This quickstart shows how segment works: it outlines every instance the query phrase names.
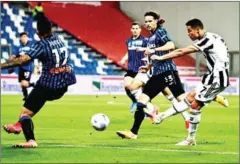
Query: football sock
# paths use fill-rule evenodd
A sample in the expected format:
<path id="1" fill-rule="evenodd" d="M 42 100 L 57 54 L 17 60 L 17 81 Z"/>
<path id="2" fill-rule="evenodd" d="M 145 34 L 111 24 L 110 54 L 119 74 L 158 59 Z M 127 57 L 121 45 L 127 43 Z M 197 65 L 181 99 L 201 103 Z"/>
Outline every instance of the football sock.
<path id="1" fill-rule="evenodd" d="M 19 119 L 21 120 L 19 120 L 22 126 L 23 131 L 26 141 L 28 141 L 32 139 L 33 140 L 35 140 L 34 134 L 33 130 L 34 132 L 34 125 L 32 121 L 30 116 L 24 116 Z"/>
<path id="2" fill-rule="evenodd" d="M 142 94 L 142 88 L 140 87 L 139 89 L 130 91 L 131 93 L 135 98 L 137 101 L 139 99 L 141 94 Z"/>
<path id="3" fill-rule="evenodd" d="M 125 88 L 126 93 L 128 96 L 132 101 L 133 102 L 137 102 L 137 101 L 134 96 L 134 94 L 133 96 L 130 90 Z"/>
<path id="4" fill-rule="evenodd" d="M 185 111 L 189 108 L 190 104 L 185 98 L 183 101 L 176 103 L 171 107 L 164 112 L 163 111 L 163 115 L 162 119 L 165 119 L 171 116 Z"/>
<path id="5" fill-rule="evenodd" d="M 196 135 L 199 123 L 200 123 L 201 117 L 201 110 L 198 110 L 190 109 L 190 119 L 189 123 L 190 122 L 188 135 L 187 139 L 190 140 L 194 140 L 196 139 Z"/>
<path id="6" fill-rule="evenodd" d="M 146 105 L 141 103 L 137 103 L 137 109 L 134 115 L 134 123 L 132 127 L 131 132 L 137 135 L 142 122 L 144 120 L 145 114 L 143 110 L 144 107 L 145 109 Z"/>
<path id="7" fill-rule="evenodd" d="M 175 103 L 179 103 L 178 102 L 172 94 L 170 95 L 168 95 L 167 98 L 174 106 Z M 183 115 L 184 120 L 189 120 L 189 115 L 187 111 L 183 111 L 182 113 L 181 111 L 182 117 Z"/>

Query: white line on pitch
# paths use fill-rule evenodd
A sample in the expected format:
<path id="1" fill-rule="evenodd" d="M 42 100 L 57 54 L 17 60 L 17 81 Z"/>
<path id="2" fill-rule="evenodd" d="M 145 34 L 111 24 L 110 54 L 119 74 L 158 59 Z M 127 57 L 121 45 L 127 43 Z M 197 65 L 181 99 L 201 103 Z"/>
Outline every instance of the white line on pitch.
<path id="1" fill-rule="evenodd" d="M 73 148 L 93 148 L 110 149 L 114 149 L 127 150 L 131 150 L 148 151 L 172 152 L 187 153 L 200 153 L 211 154 L 228 155 L 239 155 L 239 153 L 237 152 L 224 152 L 210 151 L 206 151 L 188 150 L 183 150 L 171 149 L 167 149 L 149 148 L 140 148 L 134 147 L 136 148 L 130 147 L 124 147 L 110 146 L 98 145 L 100 146 L 82 145 L 65 145 L 58 144 L 54 145 L 44 145 L 48 147 L 52 147 Z"/>

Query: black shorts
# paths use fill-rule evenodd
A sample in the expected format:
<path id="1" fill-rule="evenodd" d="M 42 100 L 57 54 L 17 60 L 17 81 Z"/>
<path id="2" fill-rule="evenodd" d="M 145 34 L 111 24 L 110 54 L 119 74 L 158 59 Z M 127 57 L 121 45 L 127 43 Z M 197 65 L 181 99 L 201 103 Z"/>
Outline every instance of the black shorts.
<path id="1" fill-rule="evenodd" d="M 123 76 L 126 77 L 128 76 L 134 78 L 138 73 L 139 72 L 130 71 L 132 70 L 127 70 L 127 73 Z"/>
<path id="2" fill-rule="evenodd" d="M 23 80 L 25 80 L 29 82 L 31 78 L 32 72 L 22 69 L 24 68 L 19 67 L 18 81 L 21 82 Z"/>
<path id="3" fill-rule="evenodd" d="M 174 96 L 175 97 L 177 97 L 182 94 L 185 93 L 183 86 L 178 75 L 178 72 L 176 71 L 168 71 L 158 75 L 153 75 L 144 87 L 143 92 L 143 93 L 147 95 L 152 99 L 156 96 L 167 87 L 169 88 Z"/>
<path id="4" fill-rule="evenodd" d="M 47 101 L 51 101 L 59 99 L 67 92 L 68 88 L 54 89 L 47 88 L 43 87 L 38 84 L 37 84 L 31 92 L 27 98 L 24 104 L 24 107 L 33 112 L 36 114 L 42 107 L 45 103 Z"/>

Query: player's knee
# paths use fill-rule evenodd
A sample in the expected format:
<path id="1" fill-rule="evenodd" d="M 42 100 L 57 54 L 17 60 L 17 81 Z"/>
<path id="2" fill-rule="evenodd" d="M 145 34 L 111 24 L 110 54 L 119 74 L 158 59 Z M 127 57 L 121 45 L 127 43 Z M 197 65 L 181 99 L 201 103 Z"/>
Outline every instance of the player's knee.
<path id="1" fill-rule="evenodd" d="M 187 95 L 186 100 L 190 103 L 192 103 L 195 99 L 195 93 L 193 92 L 191 92 Z"/>
<path id="2" fill-rule="evenodd" d="M 197 100 L 193 100 L 191 104 L 191 109 L 198 110 L 200 110 L 203 105 L 203 103 L 201 103 L 201 102 Z"/>
<path id="3" fill-rule="evenodd" d="M 131 84 L 127 84 L 123 86 L 126 87 L 124 88 L 130 90 L 130 88 Z"/>
<path id="4" fill-rule="evenodd" d="M 135 84 L 133 84 L 129 86 L 129 90 L 132 90 L 130 91 L 135 90 L 139 89 L 139 86 Z"/>
<path id="5" fill-rule="evenodd" d="M 30 87 L 29 86 L 29 82 L 25 81 L 22 81 L 21 83 L 21 87 L 24 88 Z"/>

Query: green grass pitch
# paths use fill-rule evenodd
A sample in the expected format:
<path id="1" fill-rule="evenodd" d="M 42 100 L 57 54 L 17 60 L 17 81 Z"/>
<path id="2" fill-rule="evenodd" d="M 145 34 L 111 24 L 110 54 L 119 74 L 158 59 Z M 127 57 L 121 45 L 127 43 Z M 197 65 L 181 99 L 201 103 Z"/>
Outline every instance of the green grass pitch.
<path id="1" fill-rule="evenodd" d="M 67 95 L 60 100 L 52 102 L 47 102 L 43 108 L 33 119 L 35 126 L 35 136 L 39 144 L 39 148 L 29 149 L 13 149 L 10 145 L 24 141 L 24 135 L 7 134 L 2 128 L 1 133 L 2 158 L 1 159 L 2 163 L 62 163 L 66 162 L 87 163 L 168 163 L 239 163 L 239 96 L 227 96 L 231 107 L 225 108 L 214 102 L 203 109 L 202 118 L 197 135 L 197 146 L 191 147 L 179 147 L 174 145 L 185 138 L 187 134 L 184 126 L 184 122 L 181 115 L 174 116 L 166 120 L 159 125 L 152 125 L 149 119 L 145 119 L 140 130 L 139 135 L 137 140 L 128 140 L 119 138 L 116 134 L 117 130 L 127 130 L 132 126 L 133 118 L 133 114 L 129 113 L 130 101 L 126 96 L 118 96 L 114 99 L 111 95 L 105 96 L 71 96 Z M 22 96 L 8 96 L 4 95 L 1 99 L 1 125 L 17 121 L 22 104 Z M 92 115 L 99 112 L 104 113 L 109 116 L 111 122 L 107 130 L 100 132 L 94 130 L 91 126 L 90 119 Z M 153 103 L 159 106 L 162 111 L 170 107 L 170 103 L 161 95 L 154 99 Z"/>

